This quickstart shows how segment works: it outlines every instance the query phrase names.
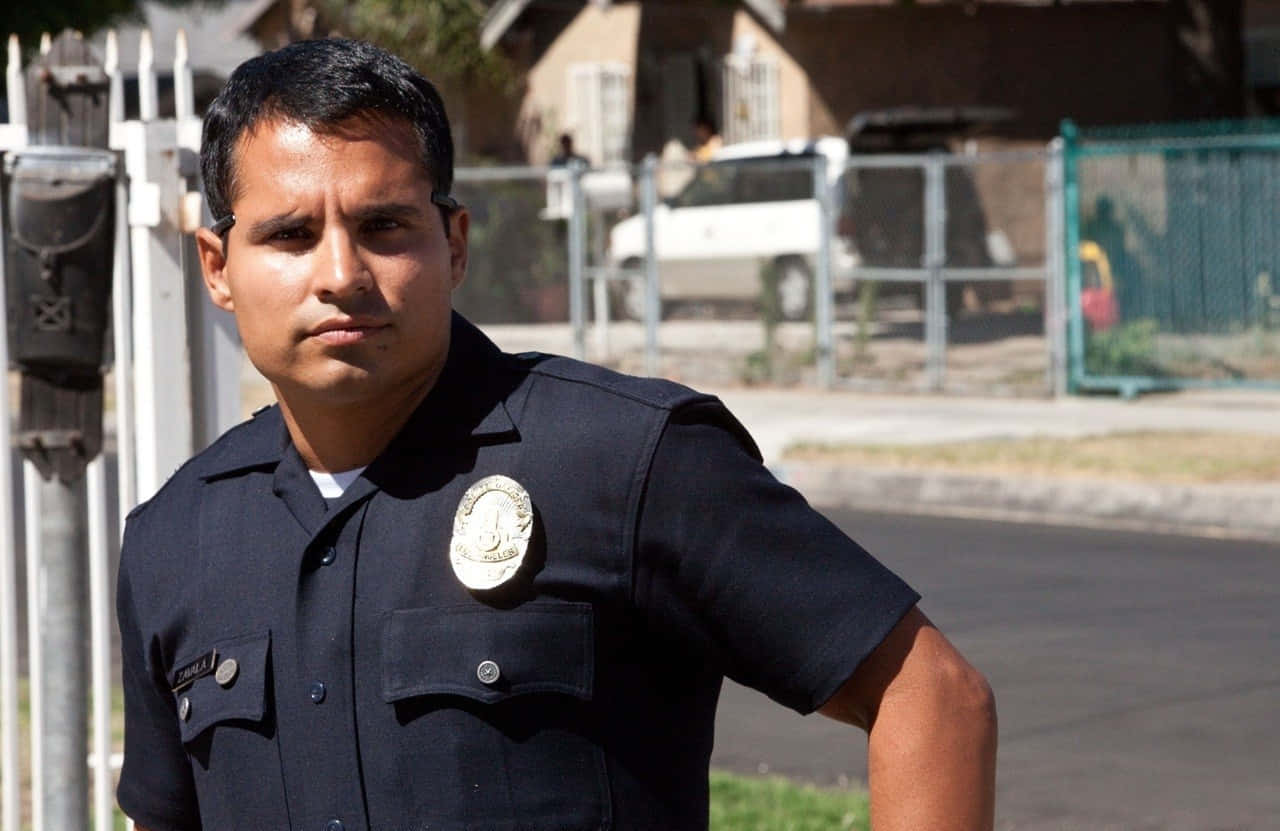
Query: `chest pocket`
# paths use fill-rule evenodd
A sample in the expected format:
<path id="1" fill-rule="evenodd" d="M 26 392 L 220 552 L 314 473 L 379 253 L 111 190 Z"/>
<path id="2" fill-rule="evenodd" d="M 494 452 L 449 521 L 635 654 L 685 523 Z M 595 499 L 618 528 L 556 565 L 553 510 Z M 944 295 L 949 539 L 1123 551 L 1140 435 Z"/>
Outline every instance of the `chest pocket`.
<path id="1" fill-rule="evenodd" d="M 199 675 L 174 693 L 180 734 L 190 760 L 205 828 L 248 828 L 278 814 L 284 802 L 284 788 L 270 690 L 270 632 L 263 632 L 211 642 L 207 649 L 175 661 L 176 672 L 170 676 L 171 683 L 185 680 L 177 675 L 194 672 Z M 244 788 L 245 772 L 252 772 L 254 788 Z"/>
<path id="2" fill-rule="evenodd" d="M 461 797 L 447 806 L 433 799 L 409 807 L 417 823 L 445 829 L 479 827 L 498 829 L 597 829 L 611 824 L 608 780 L 595 709 L 591 705 L 594 681 L 594 639 L 592 606 L 587 603 L 540 601 L 509 609 L 494 609 L 477 604 L 397 610 L 385 617 L 382 635 L 382 697 L 392 707 L 402 740 L 398 744 L 400 781 L 413 781 L 413 790 L 423 794 L 451 793 Z"/>
<path id="3" fill-rule="evenodd" d="M 213 645 L 209 651 L 175 664 L 183 669 L 196 666 L 201 675 L 174 693 L 176 701 L 182 740 L 186 745 L 199 737 L 205 730 L 219 723 L 232 721 L 263 722 L 266 714 L 266 680 L 270 641 L 270 633 L 265 633 L 222 641 Z M 170 682 L 181 680 L 175 677 Z"/>

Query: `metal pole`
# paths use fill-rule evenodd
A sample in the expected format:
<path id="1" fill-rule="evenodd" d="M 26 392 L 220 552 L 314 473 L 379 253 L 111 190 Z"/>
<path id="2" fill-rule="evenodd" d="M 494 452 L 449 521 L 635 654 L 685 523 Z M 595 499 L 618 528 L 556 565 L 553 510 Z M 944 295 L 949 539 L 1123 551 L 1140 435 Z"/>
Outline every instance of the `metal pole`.
<path id="1" fill-rule="evenodd" d="M 1045 210 L 1046 222 L 1045 253 L 1045 329 L 1049 352 L 1047 372 L 1047 387 L 1055 397 L 1061 397 L 1067 393 L 1067 360 L 1065 298 L 1065 238 L 1063 200 L 1063 143 L 1060 137 L 1049 143 L 1045 166 Z"/>
<path id="2" fill-rule="evenodd" d="M 11 432 L 9 385 L 6 372 L 5 377 L 0 378 L 0 774 L 3 778 L 0 790 L 3 805 L 0 827 L 5 831 L 20 831 L 21 803 L 19 794 L 20 772 L 20 752 L 18 690 L 18 654 L 16 563 L 16 534 L 12 504 L 13 458 Z M 5 278 L 5 258 L 0 252 L 0 320 L 7 320 Z M 0 368 L 8 368 L 8 337 L 0 337 Z M 0 214 L 0 239 L 4 239 L 3 219 Z"/>
<path id="3" fill-rule="evenodd" d="M 658 163 L 655 155 L 651 153 L 644 158 L 642 174 L 642 207 L 645 219 L 645 301 L 644 310 L 645 332 L 645 356 L 646 374 L 653 376 L 659 374 L 659 359 L 658 326 L 661 316 L 661 301 L 659 289 L 658 261 L 656 247 L 656 235 L 657 181 L 656 176 Z"/>
<path id="4" fill-rule="evenodd" d="M 604 267 L 605 260 L 604 247 L 604 218 L 601 211 L 595 210 L 589 214 L 588 236 L 591 242 L 589 259 L 594 265 L 591 271 L 593 302 L 593 318 L 596 340 L 597 360 L 603 361 L 609 359 L 610 347 L 609 328 L 610 324 L 609 301 L 609 273 Z"/>
<path id="5" fill-rule="evenodd" d="M 84 641 L 88 626 L 87 579 L 83 559 L 87 542 L 84 525 L 85 499 L 83 478 L 67 483 L 55 476 L 40 483 L 41 514 L 38 531 L 42 539 L 40 623 L 42 654 L 57 658 L 43 662 L 36 695 L 52 705 L 45 710 L 40 739 L 43 745 L 44 780 L 41 795 L 44 817 L 50 828 L 74 831 L 88 826 L 87 715 L 88 681 Z"/>
<path id="6" fill-rule="evenodd" d="M 1085 340 L 1080 311 L 1081 269 L 1078 252 L 1079 246 L 1079 197 L 1077 143 L 1078 134 L 1076 126 L 1069 120 L 1062 123 L 1063 179 L 1064 274 L 1066 279 L 1066 310 L 1068 353 L 1068 390 L 1073 391 L 1086 369 L 1084 365 Z"/>
<path id="7" fill-rule="evenodd" d="M 43 675 L 42 639 L 40 633 L 42 627 L 41 606 L 41 588 L 42 534 L 40 529 L 42 480 L 34 465 L 28 461 L 23 461 L 24 523 L 25 539 L 28 642 L 28 668 L 30 723 L 30 766 L 32 801 L 32 831 L 44 831 L 43 817 L 44 801 L 41 797 L 43 790 L 43 699 L 38 688 L 38 681 Z"/>
<path id="8" fill-rule="evenodd" d="M 569 222 L 568 256 L 569 278 L 569 311 L 574 344 L 574 356 L 582 361 L 586 359 L 584 293 L 585 243 L 586 218 L 585 213 L 585 200 L 582 188 L 583 165 L 575 160 L 571 165 L 572 211 Z"/>
<path id="9" fill-rule="evenodd" d="M 111 831 L 113 824 L 112 774 L 110 765 L 111 747 L 111 631 L 107 489 L 105 457 L 100 455 L 88 464 L 86 472 L 89 544 L 88 560 L 91 630 L 91 657 L 93 744 L 91 763 L 93 770 L 93 811 L 95 831 Z"/>
<path id="10" fill-rule="evenodd" d="M 834 385 L 833 306 L 831 268 L 832 212 L 830 208 L 830 189 L 827 182 L 828 161 L 823 155 L 817 155 L 814 159 L 814 192 L 819 208 L 819 245 L 816 261 L 814 291 L 816 363 L 818 382 L 823 388 L 829 389 Z"/>
<path id="11" fill-rule="evenodd" d="M 127 220 L 129 206 L 127 177 L 121 174 L 118 179 L 116 209 L 117 221 L 112 293 L 113 345 L 114 349 L 115 424 L 118 490 L 118 515 L 122 520 L 137 502 L 137 471 L 135 453 L 135 411 L 133 393 L 133 314 L 130 245 L 131 229 Z M 123 127 L 113 127 L 123 142 Z"/>
<path id="12" fill-rule="evenodd" d="M 946 313 L 946 290 L 941 270 L 945 264 L 945 236 L 946 220 L 944 168 L 940 154 L 933 154 L 925 162 L 925 265 L 928 273 L 925 295 L 925 337 L 927 353 L 926 360 L 928 387 L 936 392 L 942 388 L 945 369 L 945 351 L 947 320 Z"/>

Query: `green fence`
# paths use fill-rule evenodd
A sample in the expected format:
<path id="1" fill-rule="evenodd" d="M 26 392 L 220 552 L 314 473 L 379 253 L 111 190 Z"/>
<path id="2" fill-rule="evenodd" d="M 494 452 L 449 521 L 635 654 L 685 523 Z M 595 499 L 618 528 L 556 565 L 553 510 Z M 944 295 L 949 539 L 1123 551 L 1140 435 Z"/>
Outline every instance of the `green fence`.
<path id="1" fill-rule="evenodd" d="M 1280 387 L 1280 132 L 1280 120 L 1084 130 L 1068 122 L 1063 124 L 1070 382 L 1073 390 L 1110 389 L 1129 395 L 1146 390 L 1201 386 Z"/>

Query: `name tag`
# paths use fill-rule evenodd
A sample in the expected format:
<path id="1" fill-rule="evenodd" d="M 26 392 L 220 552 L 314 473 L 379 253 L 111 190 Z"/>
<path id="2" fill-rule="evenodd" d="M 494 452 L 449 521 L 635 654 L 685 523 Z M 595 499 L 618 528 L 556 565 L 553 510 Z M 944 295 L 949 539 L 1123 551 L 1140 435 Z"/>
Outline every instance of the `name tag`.
<path id="1" fill-rule="evenodd" d="M 214 672 L 217 660 L 217 650 L 212 650 L 180 668 L 175 673 L 172 691 L 176 693 L 181 691 L 192 684 L 197 679 Z"/>

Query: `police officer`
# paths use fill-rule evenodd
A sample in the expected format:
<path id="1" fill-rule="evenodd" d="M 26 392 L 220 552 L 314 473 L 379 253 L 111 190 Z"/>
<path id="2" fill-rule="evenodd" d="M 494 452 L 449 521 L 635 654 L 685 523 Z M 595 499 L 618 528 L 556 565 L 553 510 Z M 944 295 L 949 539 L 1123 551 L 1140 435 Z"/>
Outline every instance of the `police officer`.
<path id="1" fill-rule="evenodd" d="M 449 306 L 467 264 L 468 212 L 451 198 L 452 145 L 443 107 L 435 89 L 403 62 L 365 43 L 330 40 L 295 44 L 239 67 L 207 115 L 201 159 L 213 224 L 196 239 L 211 301 L 234 314 L 248 355 L 274 388 L 278 404 L 235 428 L 179 470 L 127 523 L 118 594 L 125 694 L 125 758 L 117 795 L 122 808 L 143 829 L 378 829 L 705 829 L 713 717 L 721 680 L 726 674 L 801 712 L 817 711 L 868 730 L 872 821 L 878 829 L 984 829 L 993 824 L 994 708 L 987 685 L 916 608 L 916 594 L 767 473 L 749 436 L 715 399 L 663 381 L 632 378 L 558 357 L 504 354 Z"/>

